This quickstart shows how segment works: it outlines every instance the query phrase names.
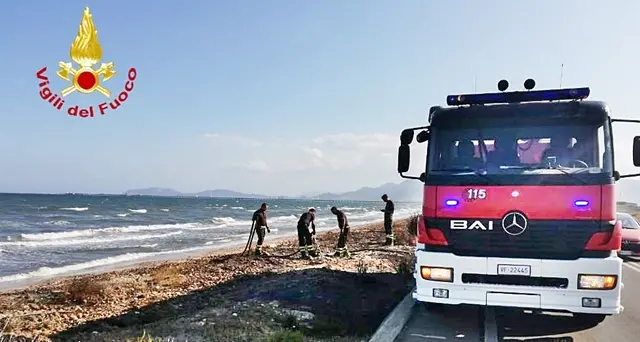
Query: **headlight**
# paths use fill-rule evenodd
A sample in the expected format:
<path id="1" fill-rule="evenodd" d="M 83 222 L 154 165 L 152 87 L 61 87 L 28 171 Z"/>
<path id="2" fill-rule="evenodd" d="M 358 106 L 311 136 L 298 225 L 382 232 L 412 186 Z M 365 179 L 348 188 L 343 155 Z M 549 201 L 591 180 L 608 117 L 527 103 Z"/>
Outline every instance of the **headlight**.
<path id="1" fill-rule="evenodd" d="M 420 273 L 423 279 L 428 280 L 436 281 L 451 282 L 453 281 L 453 268 L 432 267 L 424 266 L 420 266 Z"/>
<path id="2" fill-rule="evenodd" d="M 617 275 L 579 275 L 578 280 L 578 289 L 584 289 L 607 290 L 615 288 L 617 281 Z"/>

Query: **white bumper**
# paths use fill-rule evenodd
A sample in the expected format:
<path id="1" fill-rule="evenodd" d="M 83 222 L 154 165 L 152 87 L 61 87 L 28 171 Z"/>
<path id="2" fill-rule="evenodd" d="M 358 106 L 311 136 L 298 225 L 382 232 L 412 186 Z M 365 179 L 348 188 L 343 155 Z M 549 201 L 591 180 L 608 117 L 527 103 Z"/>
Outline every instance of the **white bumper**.
<path id="1" fill-rule="evenodd" d="M 419 301 L 457 305 L 462 304 L 489 306 L 516 307 L 531 309 L 566 311 L 576 313 L 609 314 L 620 314 L 623 309 L 620 302 L 621 290 L 623 286 L 621 276 L 622 260 L 614 254 L 606 259 L 581 259 L 568 261 L 560 260 L 526 259 L 463 257 L 448 253 L 435 253 L 416 250 L 416 270 L 414 274 L 416 281 L 416 289 L 413 293 L 413 298 Z M 462 283 L 462 273 L 497 275 L 498 264 L 531 265 L 531 277 L 543 277 L 568 278 L 568 288 L 557 288 L 532 286 L 481 284 Z M 581 290 L 577 289 L 578 274 L 603 274 L 618 275 L 618 285 L 613 290 Z M 419 274 L 419 266 L 444 267 L 453 268 L 454 282 L 426 281 Z M 601 308 L 582 307 L 582 297 L 601 298 Z M 433 296 L 433 289 L 448 289 L 449 298 L 437 298 Z"/>

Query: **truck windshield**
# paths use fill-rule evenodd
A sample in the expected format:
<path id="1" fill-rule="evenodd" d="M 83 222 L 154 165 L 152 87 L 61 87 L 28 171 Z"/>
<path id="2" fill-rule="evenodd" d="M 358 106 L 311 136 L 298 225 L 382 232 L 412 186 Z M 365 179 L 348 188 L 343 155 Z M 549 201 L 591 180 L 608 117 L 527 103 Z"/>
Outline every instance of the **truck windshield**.
<path id="1" fill-rule="evenodd" d="M 429 144 L 428 175 L 457 175 L 482 174 L 499 180 L 493 176 L 506 175 L 563 175 L 567 177 L 576 174 L 612 174 L 611 140 L 608 123 L 604 122 L 600 124 L 561 121 L 555 124 L 531 125 L 531 121 L 526 124 L 518 124 L 517 120 L 499 125 L 493 125 L 480 119 L 471 127 L 432 127 L 432 136 Z"/>

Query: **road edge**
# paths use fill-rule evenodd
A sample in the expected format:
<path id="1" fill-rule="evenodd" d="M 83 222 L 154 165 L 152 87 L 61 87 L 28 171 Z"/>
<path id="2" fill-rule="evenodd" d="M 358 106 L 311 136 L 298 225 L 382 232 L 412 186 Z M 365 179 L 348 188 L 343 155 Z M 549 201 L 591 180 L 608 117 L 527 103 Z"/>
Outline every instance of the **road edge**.
<path id="1" fill-rule="evenodd" d="M 412 298 L 413 288 L 404 298 L 387 316 L 382 322 L 368 342 L 393 342 L 400 333 L 409 319 L 416 301 Z"/>

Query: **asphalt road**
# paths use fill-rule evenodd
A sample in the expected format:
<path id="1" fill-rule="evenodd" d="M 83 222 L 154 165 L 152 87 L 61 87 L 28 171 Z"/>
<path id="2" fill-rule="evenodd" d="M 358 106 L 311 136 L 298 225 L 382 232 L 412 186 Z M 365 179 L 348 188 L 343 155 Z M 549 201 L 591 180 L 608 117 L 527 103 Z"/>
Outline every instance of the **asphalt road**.
<path id="1" fill-rule="evenodd" d="M 622 304 L 625 308 L 622 314 L 608 317 L 597 326 L 583 326 L 569 315 L 528 314 L 520 311 L 505 309 L 495 309 L 495 324 L 491 323 L 493 318 L 483 310 L 473 307 L 449 307 L 428 312 L 423 305 L 416 304 L 412 315 L 395 342 L 426 342 L 439 341 L 474 342 L 485 341 L 485 333 L 489 336 L 497 334 L 504 336 L 501 341 L 558 342 L 636 342 L 640 341 L 640 260 L 630 259 L 624 263 L 622 279 L 625 285 L 622 291 Z M 495 331 L 485 331 L 487 326 L 495 328 Z"/>

